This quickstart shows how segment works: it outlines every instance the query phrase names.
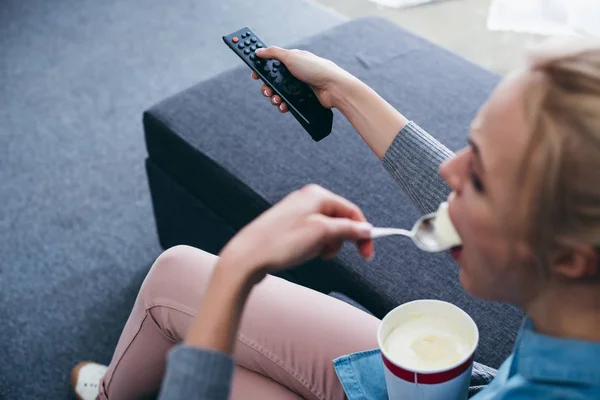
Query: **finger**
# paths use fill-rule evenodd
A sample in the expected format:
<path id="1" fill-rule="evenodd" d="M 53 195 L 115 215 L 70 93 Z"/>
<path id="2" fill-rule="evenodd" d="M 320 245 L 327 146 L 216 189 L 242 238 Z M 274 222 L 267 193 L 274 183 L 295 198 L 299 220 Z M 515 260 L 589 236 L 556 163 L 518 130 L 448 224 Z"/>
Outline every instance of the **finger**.
<path id="1" fill-rule="evenodd" d="M 278 109 L 280 113 L 284 113 L 288 112 L 288 107 L 286 103 L 282 102 L 278 107 Z"/>
<path id="2" fill-rule="evenodd" d="M 267 48 L 262 48 L 256 49 L 255 54 L 261 58 L 272 59 L 276 59 L 285 63 L 285 61 L 287 58 L 288 50 L 286 50 L 277 46 L 271 46 Z"/>
<path id="3" fill-rule="evenodd" d="M 263 84 L 261 88 L 261 93 L 266 97 L 271 97 L 273 94 L 272 89 L 268 86 L 265 84 Z"/>
<path id="4" fill-rule="evenodd" d="M 367 221 L 361 209 L 356 205 L 347 199 L 319 186 L 314 185 L 315 196 L 318 196 L 319 205 L 318 206 L 320 212 L 328 216 L 336 218 L 347 218 L 356 221 L 363 222 Z M 310 184 L 309 188 L 313 186 Z"/>
<path id="5" fill-rule="evenodd" d="M 363 212 L 357 205 L 346 199 L 338 195 L 334 195 L 338 197 L 338 201 L 347 203 L 341 211 L 336 209 L 333 217 L 342 217 L 351 219 L 357 221 L 362 222 L 366 222 L 367 220 Z"/>
<path id="6" fill-rule="evenodd" d="M 369 239 L 365 239 L 367 240 L 361 240 L 356 243 L 359 252 L 362 257 L 368 260 L 372 260 L 374 257 L 374 241 Z"/>
<path id="7" fill-rule="evenodd" d="M 270 100 L 272 105 L 279 106 L 282 102 L 281 97 L 278 95 L 273 95 Z"/>
<path id="8" fill-rule="evenodd" d="M 361 240 L 355 243 L 361 257 L 370 261 L 374 258 L 374 244 L 373 240 Z M 324 259 L 330 259 L 334 257 L 338 254 L 341 249 L 343 245 L 343 241 L 335 241 L 327 244 L 323 249 L 320 256 Z"/>
<path id="9" fill-rule="evenodd" d="M 259 76 L 254 72 L 253 71 L 251 75 L 252 79 L 257 80 L 259 79 Z"/>
<path id="10" fill-rule="evenodd" d="M 337 255 L 341 249 L 343 245 L 343 242 L 339 241 L 335 241 L 330 243 L 326 245 L 321 254 L 322 259 L 330 259 Z"/>
<path id="11" fill-rule="evenodd" d="M 372 225 L 366 222 L 359 222 L 346 218 L 331 218 L 321 214 L 314 214 L 309 217 L 314 224 L 316 229 L 320 230 L 321 240 L 325 242 L 336 241 L 355 241 L 369 239 L 371 234 Z"/>

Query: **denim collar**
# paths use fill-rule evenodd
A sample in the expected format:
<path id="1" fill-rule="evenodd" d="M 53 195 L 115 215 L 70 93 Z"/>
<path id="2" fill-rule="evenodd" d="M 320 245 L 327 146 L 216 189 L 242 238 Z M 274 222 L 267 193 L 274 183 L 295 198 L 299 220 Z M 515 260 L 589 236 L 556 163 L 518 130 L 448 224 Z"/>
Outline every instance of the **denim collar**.
<path id="1" fill-rule="evenodd" d="M 511 373 L 516 368 L 519 374 L 529 380 L 561 382 L 568 384 L 582 384 L 594 386 L 600 385 L 600 343 L 553 337 L 535 332 L 533 322 L 527 317 L 523 323 L 515 347 L 513 362 Z"/>

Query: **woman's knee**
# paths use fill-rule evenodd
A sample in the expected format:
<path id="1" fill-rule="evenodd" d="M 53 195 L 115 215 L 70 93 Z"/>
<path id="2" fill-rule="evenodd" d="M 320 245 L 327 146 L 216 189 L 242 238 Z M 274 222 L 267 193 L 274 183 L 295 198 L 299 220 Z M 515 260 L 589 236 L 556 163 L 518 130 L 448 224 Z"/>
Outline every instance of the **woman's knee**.
<path id="1" fill-rule="evenodd" d="M 163 274 L 173 274 L 190 268 L 191 267 L 201 269 L 211 272 L 213 266 L 218 258 L 214 255 L 197 248 L 185 245 L 177 245 L 166 250 L 158 257 L 152 267 L 150 273 Z"/>
<path id="2" fill-rule="evenodd" d="M 163 299 L 196 297 L 204 292 L 210 278 L 214 265 L 218 259 L 216 256 L 193 247 L 182 245 L 178 245 L 164 251 L 156 260 L 148 273 L 140 291 L 140 295 L 146 303 Z"/>

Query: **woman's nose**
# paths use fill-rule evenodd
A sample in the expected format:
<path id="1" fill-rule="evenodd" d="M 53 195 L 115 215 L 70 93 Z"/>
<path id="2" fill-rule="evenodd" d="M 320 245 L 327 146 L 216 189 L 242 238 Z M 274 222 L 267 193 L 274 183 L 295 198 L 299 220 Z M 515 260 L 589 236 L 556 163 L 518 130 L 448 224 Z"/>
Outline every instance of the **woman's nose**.
<path id="1" fill-rule="evenodd" d="M 454 192 L 460 193 L 464 181 L 465 167 L 468 155 L 467 156 L 468 149 L 463 149 L 452 158 L 444 161 L 440 167 L 440 174 Z"/>

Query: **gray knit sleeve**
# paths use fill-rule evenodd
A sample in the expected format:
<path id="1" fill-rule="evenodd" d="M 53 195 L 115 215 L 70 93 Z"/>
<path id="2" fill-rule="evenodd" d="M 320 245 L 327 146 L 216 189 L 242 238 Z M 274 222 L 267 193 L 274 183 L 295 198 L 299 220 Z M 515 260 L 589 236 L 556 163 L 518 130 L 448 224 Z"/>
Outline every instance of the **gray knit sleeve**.
<path id="1" fill-rule="evenodd" d="M 388 149 L 382 160 L 382 164 L 400 185 L 423 213 L 427 213 L 435 211 L 440 203 L 446 200 L 451 190 L 439 174 L 439 166 L 445 160 L 454 156 L 454 153 L 447 148 L 417 125 L 411 121 L 402 129 Z"/>
<path id="2" fill-rule="evenodd" d="M 203 349 L 181 345 L 176 345 L 168 354 L 166 372 L 162 384 L 158 400 L 225 400 L 229 399 L 230 388 L 234 365 L 233 359 L 225 354 Z"/>

